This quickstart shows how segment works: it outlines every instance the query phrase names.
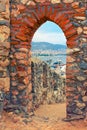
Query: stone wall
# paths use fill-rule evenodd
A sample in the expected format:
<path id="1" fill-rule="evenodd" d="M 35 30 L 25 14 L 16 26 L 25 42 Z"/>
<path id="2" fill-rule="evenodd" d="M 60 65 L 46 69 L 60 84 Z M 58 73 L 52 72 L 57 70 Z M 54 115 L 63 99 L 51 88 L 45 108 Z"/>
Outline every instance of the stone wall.
<path id="1" fill-rule="evenodd" d="M 32 38 L 35 32 L 38 28 L 39 27 L 48 20 L 53 22 L 60 26 L 64 33 L 66 37 L 67 41 L 67 46 L 69 49 L 67 53 L 66 78 L 66 94 L 67 114 L 67 118 L 84 118 L 86 114 L 87 108 L 87 88 L 86 90 L 87 84 L 87 1 L 85 0 L 10 0 L 12 1 L 6 0 L 0 0 L 0 89 L 4 88 L 4 91 L 8 91 L 10 85 L 10 103 L 14 105 L 22 106 L 30 111 L 32 107 L 31 93 L 32 89 L 31 76 L 31 59 L 30 61 L 31 53 L 31 44 Z M 9 6 L 9 2 L 10 4 L 10 9 Z M 10 50 L 10 54 L 9 56 L 9 52 Z M 9 82 L 9 78 L 10 76 L 10 80 Z M 10 38 L 9 36 L 10 33 Z"/>
<path id="2" fill-rule="evenodd" d="M 10 33 L 10 17 L 9 4 L 9 0 L 0 0 L 0 90 L 9 91 L 10 85 L 10 80 L 8 67 L 9 63 L 9 57 L 10 45 L 10 41 L 9 37 Z"/>
<path id="3" fill-rule="evenodd" d="M 41 104 L 49 104 L 54 103 L 65 102 L 65 79 L 64 79 L 53 70 L 51 70 L 51 68 L 43 61 L 38 60 L 40 59 L 32 58 L 32 62 L 31 66 L 32 70 L 32 87 L 33 101 L 34 108 L 35 106 L 36 108 Z"/>

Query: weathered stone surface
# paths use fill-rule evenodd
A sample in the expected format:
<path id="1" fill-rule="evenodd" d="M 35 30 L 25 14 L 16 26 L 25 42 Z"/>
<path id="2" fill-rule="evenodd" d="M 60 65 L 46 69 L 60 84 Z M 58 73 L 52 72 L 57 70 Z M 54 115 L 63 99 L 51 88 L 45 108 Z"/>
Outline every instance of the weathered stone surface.
<path id="1" fill-rule="evenodd" d="M 26 60 L 22 59 L 24 60 L 19 60 L 18 63 L 26 66 L 29 65 L 29 61 L 27 60 Z"/>
<path id="2" fill-rule="evenodd" d="M 10 75 L 11 77 L 15 77 L 17 74 L 17 72 L 11 72 Z"/>
<path id="3" fill-rule="evenodd" d="M 16 90 L 12 90 L 12 92 L 13 96 L 14 96 L 18 95 L 18 91 Z"/>
<path id="4" fill-rule="evenodd" d="M 67 48 L 67 54 L 72 54 L 73 53 L 73 49 L 71 49 Z"/>
<path id="5" fill-rule="evenodd" d="M 31 1 L 27 2 L 27 5 L 30 5 L 33 6 L 31 5 L 35 6 L 36 5 L 35 2 Z"/>
<path id="6" fill-rule="evenodd" d="M 83 26 L 83 30 L 87 30 L 87 29 L 86 25 L 84 28 Z"/>
<path id="7" fill-rule="evenodd" d="M 32 87 L 32 83 L 31 82 L 29 83 L 27 89 L 28 87 L 28 92 L 31 93 L 33 88 Z M 31 81 L 31 78 L 30 79 Z"/>
<path id="8" fill-rule="evenodd" d="M 61 1 L 59 0 L 52 0 L 50 1 L 54 4 L 55 3 L 61 3 Z"/>
<path id="9" fill-rule="evenodd" d="M 83 42 L 86 42 L 87 40 L 86 38 L 81 38 L 82 43 Z"/>
<path id="10" fill-rule="evenodd" d="M 81 99 L 85 102 L 87 102 L 87 96 L 85 96 Z"/>
<path id="11" fill-rule="evenodd" d="M 2 46 L 3 50 L 5 48 L 10 49 L 10 43 L 8 42 L 0 42 L 0 49 Z"/>
<path id="12" fill-rule="evenodd" d="M 77 105 L 78 108 L 82 109 L 86 107 L 85 103 L 82 103 L 78 102 Z"/>
<path id="13" fill-rule="evenodd" d="M 75 27 L 79 27 L 81 25 L 78 23 L 73 21 L 72 23 Z"/>
<path id="14" fill-rule="evenodd" d="M 69 56 L 67 56 L 68 63 L 69 62 L 74 62 L 75 60 L 75 59 Z"/>
<path id="15" fill-rule="evenodd" d="M 26 41 L 27 39 L 26 35 L 24 35 L 21 33 L 22 34 L 17 34 L 16 37 L 17 38 L 23 41 Z"/>
<path id="16" fill-rule="evenodd" d="M 85 20 L 81 22 L 81 25 L 86 26 L 87 26 L 87 20 Z"/>
<path id="17" fill-rule="evenodd" d="M 87 31 L 83 31 L 83 33 L 87 35 Z"/>
<path id="18" fill-rule="evenodd" d="M 7 0 L 0 0 L 0 90 L 3 90 L 4 92 L 8 92 L 10 88 L 10 79 L 7 66 L 9 65 L 9 60 L 8 60 L 10 45 L 10 43 L 8 43 L 8 39 L 10 34 L 10 31 L 9 24 L 10 26 L 9 22 L 10 24 L 9 19 L 9 1 Z M 2 104 L 0 104 L 1 105 L 2 107 Z M 1 111 L 1 106 L 0 108 Z"/>
<path id="19" fill-rule="evenodd" d="M 0 61 L 0 65 L 3 67 L 7 67 L 9 65 L 10 61 L 7 59 L 4 61 Z"/>
<path id="20" fill-rule="evenodd" d="M 15 81 L 11 81 L 11 85 L 14 87 L 18 85 L 19 84 Z"/>
<path id="21" fill-rule="evenodd" d="M 8 39 L 10 33 L 10 29 L 6 26 L 0 26 L 0 42 L 3 42 Z"/>
<path id="22" fill-rule="evenodd" d="M 87 82 L 85 80 L 84 85 L 85 86 L 87 86 Z"/>
<path id="23" fill-rule="evenodd" d="M 26 4 L 28 1 L 29 0 L 20 0 L 21 3 Z"/>
<path id="24" fill-rule="evenodd" d="M 10 87 L 10 78 L 8 77 L 4 78 L 0 78 L 0 90 L 2 87 L 4 91 L 7 92 L 9 91 Z"/>
<path id="25" fill-rule="evenodd" d="M 29 50 L 26 48 L 20 48 L 18 49 L 21 53 L 22 52 L 28 53 Z"/>
<path id="26" fill-rule="evenodd" d="M 20 59 L 26 59 L 27 57 L 28 56 L 24 53 L 19 52 L 15 53 L 15 58 Z"/>
<path id="27" fill-rule="evenodd" d="M 83 81 L 86 80 L 86 77 L 82 76 L 78 76 L 76 77 L 79 81 Z"/>
<path id="28" fill-rule="evenodd" d="M 23 71 L 25 72 L 21 71 L 23 72 L 19 71 L 18 72 L 18 76 L 20 77 L 24 76 L 24 77 L 28 75 L 27 72 Z"/>
<path id="29" fill-rule="evenodd" d="M 87 8 L 85 11 L 86 17 L 87 19 Z"/>
<path id="30" fill-rule="evenodd" d="M 80 27 L 78 27 L 77 30 L 78 34 L 81 34 L 83 31 L 84 30 Z"/>
<path id="31" fill-rule="evenodd" d="M 72 0 L 63 0 L 64 3 L 72 3 L 74 1 Z"/>
<path id="32" fill-rule="evenodd" d="M 77 108 L 72 112 L 75 114 L 82 115 L 83 114 L 81 110 L 78 108 Z"/>
<path id="33" fill-rule="evenodd" d="M 81 69 L 87 69 L 87 63 L 86 62 L 82 62 L 79 64 Z"/>
<path id="34" fill-rule="evenodd" d="M 72 5 L 72 7 L 76 9 L 77 8 L 79 7 L 79 2 L 73 2 Z"/>
<path id="35" fill-rule="evenodd" d="M 28 77 L 25 77 L 23 81 L 25 85 L 28 85 L 29 81 Z"/>
<path id="36" fill-rule="evenodd" d="M 73 17 L 78 20 L 86 20 L 86 17 L 77 16 Z"/>
<path id="37" fill-rule="evenodd" d="M 23 91 L 26 87 L 26 85 L 18 85 L 18 87 L 17 87 L 19 91 Z"/>
<path id="38" fill-rule="evenodd" d="M 76 48 L 70 49 L 68 47 L 67 51 L 67 55 L 74 54 L 72 53 L 80 52 L 80 48 Z"/>
<path id="39" fill-rule="evenodd" d="M 0 3 L 0 20 L 9 20 L 9 11 L 10 13 L 9 8 L 9 1 L 7 0 L 3 0 L 5 1 L 1 0 Z"/>
<path id="40" fill-rule="evenodd" d="M 8 49 L 3 48 L 1 49 L 0 50 L 0 55 L 4 56 L 8 56 L 9 54 L 9 53 Z"/>
<path id="41" fill-rule="evenodd" d="M 73 50 L 74 54 L 76 52 L 80 52 L 80 48 L 74 48 Z"/>
<path id="42" fill-rule="evenodd" d="M 61 79 L 63 78 L 49 68 L 49 66 L 44 62 L 42 62 L 39 60 L 32 59 L 32 78 L 33 98 L 35 106 L 42 104 L 40 103 L 47 104 L 53 103 L 64 102 L 65 100 L 65 94 L 64 96 L 65 90 L 64 91 L 65 86 L 65 79 Z"/>
<path id="43" fill-rule="evenodd" d="M 34 1 L 43 3 L 47 1 L 48 0 L 36 0 Z"/>
<path id="44" fill-rule="evenodd" d="M 0 26 L 3 25 L 9 26 L 9 21 L 7 20 L 0 20 Z"/>
<path id="45" fill-rule="evenodd" d="M 83 58 L 85 59 L 83 60 L 87 62 L 87 58 Z"/>
<path id="46" fill-rule="evenodd" d="M 3 12 L 7 11 L 6 10 L 6 6 L 5 3 L 6 5 L 6 0 L 4 1 L 0 0 L 0 13 Z"/>

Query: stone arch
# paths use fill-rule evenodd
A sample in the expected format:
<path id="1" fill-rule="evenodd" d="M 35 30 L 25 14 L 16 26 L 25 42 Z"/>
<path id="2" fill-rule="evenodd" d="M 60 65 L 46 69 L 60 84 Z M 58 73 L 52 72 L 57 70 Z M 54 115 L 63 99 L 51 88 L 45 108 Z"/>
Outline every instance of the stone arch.
<path id="1" fill-rule="evenodd" d="M 76 48 L 78 44 L 78 40 L 77 42 L 78 36 L 77 31 L 75 27 L 72 23 L 71 18 L 74 14 L 75 13 L 69 5 L 67 3 L 65 6 L 62 4 L 52 4 L 49 2 L 44 2 L 46 3 L 42 3 L 35 6 L 27 6 L 22 4 L 14 5 L 12 3 L 11 20 L 11 50 L 10 54 L 11 64 L 10 68 L 11 86 L 10 90 L 11 92 L 11 103 L 15 105 L 16 104 L 20 104 L 20 106 L 23 106 L 28 109 L 29 113 L 32 109 L 32 97 L 31 92 L 32 88 L 31 77 L 31 62 L 30 60 L 31 54 L 30 50 L 31 46 L 31 41 L 33 36 L 35 32 L 41 24 L 47 21 L 47 20 L 51 21 L 55 23 L 61 27 L 65 35 L 67 40 L 67 44 L 68 48 L 73 49 L 71 48 Z M 74 109 L 76 109 L 76 107 L 75 105 L 72 109 L 73 100 L 74 100 L 78 97 L 74 97 L 74 91 L 76 91 L 76 88 L 72 87 L 71 83 L 72 84 L 76 84 L 75 83 L 74 79 L 77 72 L 75 69 L 72 74 L 72 69 L 70 69 L 70 66 L 73 66 L 73 62 L 75 62 L 76 61 L 75 56 L 73 59 L 73 53 L 71 52 L 67 58 L 67 69 L 66 76 L 66 89 L 67 109 L 67 116 L 73 113 Z M 17 10 L 15 13 L 13 11 L 16 6 Z M 66 8 L 67 6 L 68 8 L 68 9 Z"/>
<path id="2" fill-rule="evenodd" d="M 20 12 L 22 12 L 23 17 L 22 22 L 17 23 L 22 25 L 20 26 L 24 26 L 25 24 L 26 31 L 25 29 L 26 34 L 30 33 L 32 34 L 29 34 L 30 38 L 31 39 L 33 35 L 40 25 L 41 25 L 48 20 L 49 21 L 51 21 L 55 23 L 60 26 L 64 33 L 66 37 L 67 41 L 67 46 L 70 48 L 76 47 L 77 43 L 76 40 L 78 37 L 77 31 L 75 26 L 74 26 L 70 20 L 70 14 L 72 18 L 72 14 L 74 14 L 74 13 L 73 9 L 72 11 L 64 11 L 64 8 L 62 4 L 57 4 L 53 5 L 49 3 L 45 3 L 40 5 L 39 5 L 35 7 L 31 7 L 26 9 L 26 11 L 24 5 L 18 5 L 18 10 L 19 8 Z M 19 21 L 22 19 L 19 17 L 15 20 Z M 27 32 L 27 28 L 30 28 L 29 32 Z M 18 34 L 20 35 L 20 30 Z M 21 29 L 24 29 L 22 28 L 24 27 L 20 28 Z"/>

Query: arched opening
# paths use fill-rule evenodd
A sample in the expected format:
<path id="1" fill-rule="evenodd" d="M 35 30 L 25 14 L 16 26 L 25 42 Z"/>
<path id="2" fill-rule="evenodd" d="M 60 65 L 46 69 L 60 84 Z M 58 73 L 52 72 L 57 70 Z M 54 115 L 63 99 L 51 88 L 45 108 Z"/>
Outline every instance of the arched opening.
<path id="1" fill-rule="evenodd" d="M 77 65 L 75 64 L 77 61 L 80 62 L 79 57 L 77 60 L 77 54 L 80 50 L 81 49 L 77 48 L 79 43 L 78 42 L 79 34 L 78 36 L 77 30 L 72 21 L 70 16 L 73 16 L 69 14 L 72 14 L 71 8 L 68 10 L 71 10 L 67 12 L 66 7 L 69 7 L 64 5 L 56 4 L 54 5 L 50 3 L 43 4 L 39 4 L 39 2 L 37 7 L 35 4 L 35 6 L 31 8 L 31 6 L 23 8 L 22 9 L 19 7 L 17 8 L 20 8 L 20 14 L 17 14 L 17 18 L 16 16 L 11 17 L 11 25 L 12 23 L 11 30 L 11 52 L 10 59 L 11 57 L 10 68 L 10 86 L 11 84 L 10 90 L 11 96 L 10 101 L 13 105 L 17 104 L 20 108 L 22 106 L 24 110 L 26 107 L 26 111 L 29 113 L 31 112 L 33 107 L 32 104 L 32 89 L 31 74 L 32 76 L 31 69 L 31 43 L 33 36 L 35 33 L 35 32 L 40 26 L 41 25 L 48 20 L 53 22 L 60 26 L 62 29 L 66 37 L 67 41 L 67 45 L 70 49 L 67 56 L 66 71 L 66 114 L 67 118 L 70 118 L 75 114 L 79 113 L 77 109 L 78 109 L 77 102 L 80 99 L 76 98 L 79 97 L 79 93 L 77 89 L 77 77 L 79 72 L 77 70 L 80 65 L 79 64 Z"/>
<path id="2" fill-rule="evenodd" d="M 66 41 L 67 41 L 65 36 L 61 28 L 56 24 L 50 21 L 48 21 L 46 22 L 40 26 L 34 34 L 31 45 L 32 56 L 31 60 L 32 78 L 32 86 L 33 102 L 33 106 L 35 111 L 36 109 L 36 115 L 47 116 L 51 119 L 54 113 L 55 117 L 57 115 L 56 119 L 58 116 L 63 117 L 65 113 L 66 105 L 65 106 L 66 98 L 65 94 L 66 76 L 66 48 L 67 50 Z M 38 106 L 40 108 L 37 110 Z M 59 110 L 64 109 L 61 111 Z M 44 111 L 41 113 L 39 112 Z M 53 108 L 53 113 L 52 111 Z M 48 111 L 49 109 L 49 113 Z M 60 114 L 58 113 L 62 113 Z M 51 117 L 50 115 L 51 113 Z M 63 113 L 63 116 L 62 114 Z"/>

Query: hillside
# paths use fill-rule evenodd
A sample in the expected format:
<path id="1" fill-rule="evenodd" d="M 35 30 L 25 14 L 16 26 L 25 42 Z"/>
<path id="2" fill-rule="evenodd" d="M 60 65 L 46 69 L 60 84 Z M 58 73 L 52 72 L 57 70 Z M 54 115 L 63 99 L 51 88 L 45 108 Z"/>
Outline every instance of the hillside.
<path id="1" fill-rule="evenodd" d="M 37 50 L 53 50 L 66 49 L 66 46 L 64 45 L 58 44 L 54 44 L 46 42 L 32 42 L 32 51 Z"/>

